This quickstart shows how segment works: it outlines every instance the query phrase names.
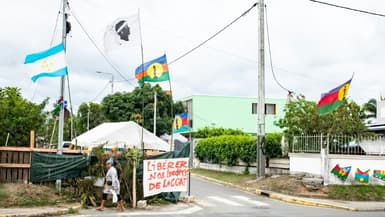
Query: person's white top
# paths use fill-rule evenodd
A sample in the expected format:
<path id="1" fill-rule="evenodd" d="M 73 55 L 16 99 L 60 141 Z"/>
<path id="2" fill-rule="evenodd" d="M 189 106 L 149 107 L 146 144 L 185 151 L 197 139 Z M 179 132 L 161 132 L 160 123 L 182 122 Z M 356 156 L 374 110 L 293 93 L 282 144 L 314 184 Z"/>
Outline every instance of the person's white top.
<path id="1" fill-rule="evenodd" d="M 117 171 L 115 167 L 111 166 L 109 170 L 107 171 L 106 178 L 106 182 L 112 181 L 112 185 L 111 186 L 107 185 L 106 186 L 105 190 L 104 188 L 104 193 L 111 194 L 111 191 L 113 187 L 115 191 L 118 194 L 120 194 L 120 183 L 118 177 Z"/>

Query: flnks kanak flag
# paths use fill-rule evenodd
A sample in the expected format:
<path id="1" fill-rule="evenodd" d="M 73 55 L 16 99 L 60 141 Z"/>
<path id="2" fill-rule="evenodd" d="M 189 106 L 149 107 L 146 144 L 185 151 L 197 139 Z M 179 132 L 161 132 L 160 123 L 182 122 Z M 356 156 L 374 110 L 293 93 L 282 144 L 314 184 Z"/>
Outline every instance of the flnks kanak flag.
<path id="1" fill-rule="evenodd" d="M 338 108 L 346 97 L 348 93 L 352 78 L 350 80 L 339 86 L 331 90 L 327 93 L 322 94 L 322 96 L 317 106 L 318 108 L 318 112 L 320 115 L 324 115 L 329 113 L 333 111 Z"/>
<path id="2" fill-rule="evenodd" d="M 68 71 L 65 58 L 64 46 L 62 42 L 61 44 L 55 46 L 47 50 L 27 55 L 25 59 L 24 64 L 26 64 L 30 67 L 29 71 L 30 71 L 32 81 L 35 82 L 42 77 L 54 77 L 63 76 L 67 75 Z"/>
<path id="3" fill-rule="evenodd" d="M 107 52 L 124 45 L 139 45 L 141 39 L 139 18 L 138 13 L 130 16 L 117 18 L 117 19 L 108 25 L 104 34 L 104 50 Z"/>
<path id="4" fill-rule="evenodd" d="M 189 131 L 190 130 L 189 126 L 188 113 L 187 112 L 180 114 L 176 115 L 174 120 L 173 123 L 173 133 L 184 133 Z"/>
<path id="5" fill-rule="evenodd" d="M 135 76 L 141 86 L 142 86 L 144 82 L 160 82 L 169 80 L 169 73 L 166 55 L 164 55 L 160 57 L 145 63 L 136 68 L 135 72 Z"/>

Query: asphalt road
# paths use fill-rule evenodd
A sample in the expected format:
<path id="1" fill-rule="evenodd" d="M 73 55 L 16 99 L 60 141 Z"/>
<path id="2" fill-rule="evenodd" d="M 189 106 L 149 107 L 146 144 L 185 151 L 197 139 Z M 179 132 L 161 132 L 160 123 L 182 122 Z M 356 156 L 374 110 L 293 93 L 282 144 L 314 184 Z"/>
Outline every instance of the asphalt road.
<path id="1" fill-rule="evenodd" d="M 225 186 L 214 183 L 195 177 L 192 180 L 192 193 L 196 198 L 196 203 L 189 206 L 182 203 L 165 207 L 160 209 L 141 211 L 132 211 L 128 210 L 122 214 L 113 210 L 107 210 L 103 212 L 98 212 L 94 210 L 82 210 L 79 214 L 71 216 L 81 217 L 102 216 L 168 216 L 221 217 L 297 217 L 301 216 L 328 217 L 356 217 L 360 216 L 371 217 L 385 217 L 385 212 L 354 212 L 334 209 L 311 207 L 283 202 L 247 193 Z"/>

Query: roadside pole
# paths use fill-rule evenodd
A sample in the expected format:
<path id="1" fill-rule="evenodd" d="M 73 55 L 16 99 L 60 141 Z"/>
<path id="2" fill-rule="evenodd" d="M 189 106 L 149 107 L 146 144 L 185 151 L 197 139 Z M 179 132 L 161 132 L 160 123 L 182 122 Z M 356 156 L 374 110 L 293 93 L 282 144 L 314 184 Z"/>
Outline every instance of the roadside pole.
<path id="1" fill-rule="evenodd" d="M 133 181 L 132 179 L 133 183 L 132 185 L 133 191 L 132 189 L 133 196 L 132 207 L 135 208 L 136 208 L 136 195 L 137 197 L 136 192 L 136 160 L 138 159 L 134 159 L 133 162 Z"/>
<path id="2" fill-rule="evenodd" d="M 188 183 L 188 196 L 191 196 L 191 170 L 193 167 L 193 145 L 191 132 L 191 128 L 190 126 L 189 135 L 189 166 Z"/>
<path id="3" fill-rule="evenodd" d="M 60 95 L 59 99 L 62 100 L 60 108 L 59 118 L 58 135 L 58 144 L 57 155 L 62 155 L 63 151 L 63 139 L 64 119 L 64 96 L 65 80 L 65 76 L 61 76 L 60 91 Z M 62 41 L 64 46 L 64 50 L 66 50 L 66 45 L 67 21 L 66 12 L 67 0 L 63 0 L 62 11 L 63 20 L 62 23 Z M 57 179 L 56 182 L 56 190 L 61 193 L 61 179 Z"/>
<path id="4" fill-rule="evenodd" d="M 257 107 L 258 121 L 257 128 L 258 134 L 257 132 L 258 138 L 257 155 L 257 178 L 265 176 L 265 157 L 263 152 L 265 136 L 265 73 L 264 40 L 264 13 L 265 7 L 264 0 L 259 0 L 258 6 L 259 12 L 258 26 L 259 30 L 258 37 L 258 102 Z"/>

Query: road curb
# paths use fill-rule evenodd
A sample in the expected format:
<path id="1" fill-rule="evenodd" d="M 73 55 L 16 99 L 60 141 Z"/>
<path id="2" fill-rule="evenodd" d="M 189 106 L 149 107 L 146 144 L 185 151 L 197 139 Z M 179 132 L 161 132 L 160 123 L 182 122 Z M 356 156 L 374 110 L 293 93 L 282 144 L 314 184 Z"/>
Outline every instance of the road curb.
<path id="1" fill-rule="evenodd" d="M 80 210 L 82 206 L 79 204 L 73 206 L 64 208 L 65 207 L 59 207 L 58 210 L 50 211 L 44 211 L 44 210 L 43 206 L 42 209 L 40 213 L 26 214 L 0 214 L 0 217 L 32 217 L 51 216 L 56 216 L 69 214 L 69 210 L 71 209 L 76 212 Z"/>
<path id="2" fill-rule="evenodd" d="M 340 209 L 350 211 L 360 211 L 359 209 L 351 207 L 338 205 L 330 203 L 324 202 L 319 202 L 308 200 L 304 198 L 300 198 L 282 194 L 277 193 L 269 191 L 258 189 L 256 191 L 257 196 L 258 195 L 265 196 L 274 199 L 296 204 L 308 206 L 314 206 L 318 207 L 329 208 Z"/>

